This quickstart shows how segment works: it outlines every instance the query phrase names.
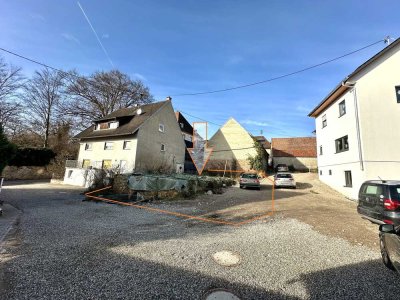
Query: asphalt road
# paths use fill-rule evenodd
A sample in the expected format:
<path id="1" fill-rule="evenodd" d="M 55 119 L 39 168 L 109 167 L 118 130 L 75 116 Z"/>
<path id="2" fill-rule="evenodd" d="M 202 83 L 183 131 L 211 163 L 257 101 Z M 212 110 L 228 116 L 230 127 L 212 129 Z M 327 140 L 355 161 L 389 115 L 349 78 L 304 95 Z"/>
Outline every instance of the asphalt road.
<path id="1" fill-rule="evenodd" d="M 19 223 L 9 236 L 0 257 L 0 299 L 202 299 L 209 290 L 216 288 L 228 289 L 243 299 L 400 299 L 399 276 L 384 268 L 380 260 L 379 252 L 365 246 L 353 245 L 343 239 L 326 236 L 313 230 L 311 226 L 293 219 L 278 216 L 239 227 L 223 226 L 164 215 L 129 207 L 82 201 L 82 197 L 77 189 L 40 183 L 34 184 L 8 186 L 3 190 L 6 201 L 22 210 Z M 240 255 L 241 261 L 239 265 L 231 267 L 219 266 L 211 256 L 219 250 L 230 250 Z M 181 210 L 190 212 L 191 208 L 187 206 Z"/>

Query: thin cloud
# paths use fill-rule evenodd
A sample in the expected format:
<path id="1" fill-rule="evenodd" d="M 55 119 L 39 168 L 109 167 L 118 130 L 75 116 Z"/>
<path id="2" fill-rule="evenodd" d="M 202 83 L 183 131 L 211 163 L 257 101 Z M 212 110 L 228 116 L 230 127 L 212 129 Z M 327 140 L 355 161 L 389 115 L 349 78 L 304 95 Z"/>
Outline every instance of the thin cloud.
<path id="1" fill-rule="evenodd" d="M 93 32 L 96 38 L 102 49 L 109 61 L 112 67 L 114 67 L 114 65 L 107 51 L 103 45 L 99 37 L 90 20 L 85 12 L 83 8 L 79 2 L 77 2 L 77 3 L 83 14 L 85 18 Z"/>
<path id="2" fill-rule="evenodd" d="M 243 120 L 245 121 L 241 121 L 240 123 L 248 125 L 254 125 L 262 127 L 266 127 L 270 126 L 270 124 L 266 122 L 257 121 L 249 120 Z"/>
<path id="3" fill-rule="evenodd" d="M 102 33 L 102 37 L 103 39 L 107 39 L 111 36 L 107 33 L 103 34 Z"/>
<path id="4" fill-rule="evenodd" d="M 44 22 L 45 20 L 44 16 L 40 14 L 36 13 L 31 13 L 30 12 L 29 17 L 34 20 L 38 20 Z"/>
<path id="5" fill-rule="evenodd" d="M 133 73 L 132 76 L 143 81 L 147 81 L 146 77 L 142 75 L 139 73 Z"/>
<path id="6" fill-rule="evenodd" d="M 70 34 L 66 33 L 64 33 L 63 32 L 62 37 L 69 41 L 76 42 L 74 43 L 80 44 L 79 38 L 78 40 L 75 36 L 74 36 Z"/>

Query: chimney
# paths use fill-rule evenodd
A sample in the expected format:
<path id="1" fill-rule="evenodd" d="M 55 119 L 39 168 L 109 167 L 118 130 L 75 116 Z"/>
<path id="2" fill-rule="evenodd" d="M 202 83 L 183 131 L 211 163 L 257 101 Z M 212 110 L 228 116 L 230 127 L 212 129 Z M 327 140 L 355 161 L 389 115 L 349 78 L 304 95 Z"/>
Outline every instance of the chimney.
<path id="1" fill-rule="evenodd" d="M 172 99 L 172 97 L 168 96 L 166 98 L 167 101 L 171 101 Z"/>

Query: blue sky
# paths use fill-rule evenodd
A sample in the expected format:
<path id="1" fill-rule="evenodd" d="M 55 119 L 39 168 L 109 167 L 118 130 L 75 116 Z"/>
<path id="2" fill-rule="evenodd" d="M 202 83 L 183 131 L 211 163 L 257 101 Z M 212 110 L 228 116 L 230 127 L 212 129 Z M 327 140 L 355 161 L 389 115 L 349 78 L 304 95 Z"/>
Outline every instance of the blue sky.
<path id="1" fill-rule="evenodd" d="M 228 92 L 196 96 L 173 96 L 180 94 L 220 89 L 263 80 L 288 73 L 341 55 L 382 39 L 387 35 L 397 38 L 400 22 L 397 14 L 400 7 L 399 1 L 188 1 L 96 1 L 80 0 L 81 4 L 97 32 L 115 67 L 135 78 L 142 79 L 158 101 L 172 94 L 175 109 L 223 125 L 229 117 L 233 117 L 255 136 L 262 130 L 266 137 L 310 136 L 315 127 L 314 120 L 306 116 L 337 83 L 364 61 L 383 48 L 383 43 L 333 63 L 284 79 L 265 84 Z M 26 0 L 3 1 L 0 6 L 0 46 L 65 70 L 75 69 L 86 75 L 98 70 L 109 70 L 113 68 L 84 17 L 76 1 Z M 0 54 L 8 61 L 23 68 L 26 74 L 31 74 L 38 66 L 6 54 Z M 210 123 L 209 133 L 215 132 L 218 127 Z M 190 122 L 198 120 L 188 116 Z"/>

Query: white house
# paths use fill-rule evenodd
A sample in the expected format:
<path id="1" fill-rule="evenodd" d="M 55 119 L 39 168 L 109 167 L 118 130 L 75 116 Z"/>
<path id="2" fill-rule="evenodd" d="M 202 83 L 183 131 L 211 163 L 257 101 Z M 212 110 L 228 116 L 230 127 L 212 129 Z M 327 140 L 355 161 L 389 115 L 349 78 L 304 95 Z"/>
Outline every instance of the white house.
<path id="1" fill-rule="evenodd" d="M 88 177 L 92 176 L 93 169 L 112 169 L 118 172 L 123 173 L 154 171 L 170 171 L 183 170 L 185 153 L 185 143 L 170 100 L 135 107 L 120 109 L 100 119 L 95 120 L 94 124 L 76 136 L 81 143 L 77 161 L 67 161 L 64 183 L 84 186 L 88 184 Z"/>
<path id="2" fill-rule="evenodd" d="M 316 129 L 319 179 L 353 200 L 357 199 L 359 189 L 363 181 L 375 179 L 400 179 L 400 51 L 400 39 L 397 39 L 358 68 L 335 87 L 312 111 L 309 116 L 314 117 L 316 122 Z"/>

